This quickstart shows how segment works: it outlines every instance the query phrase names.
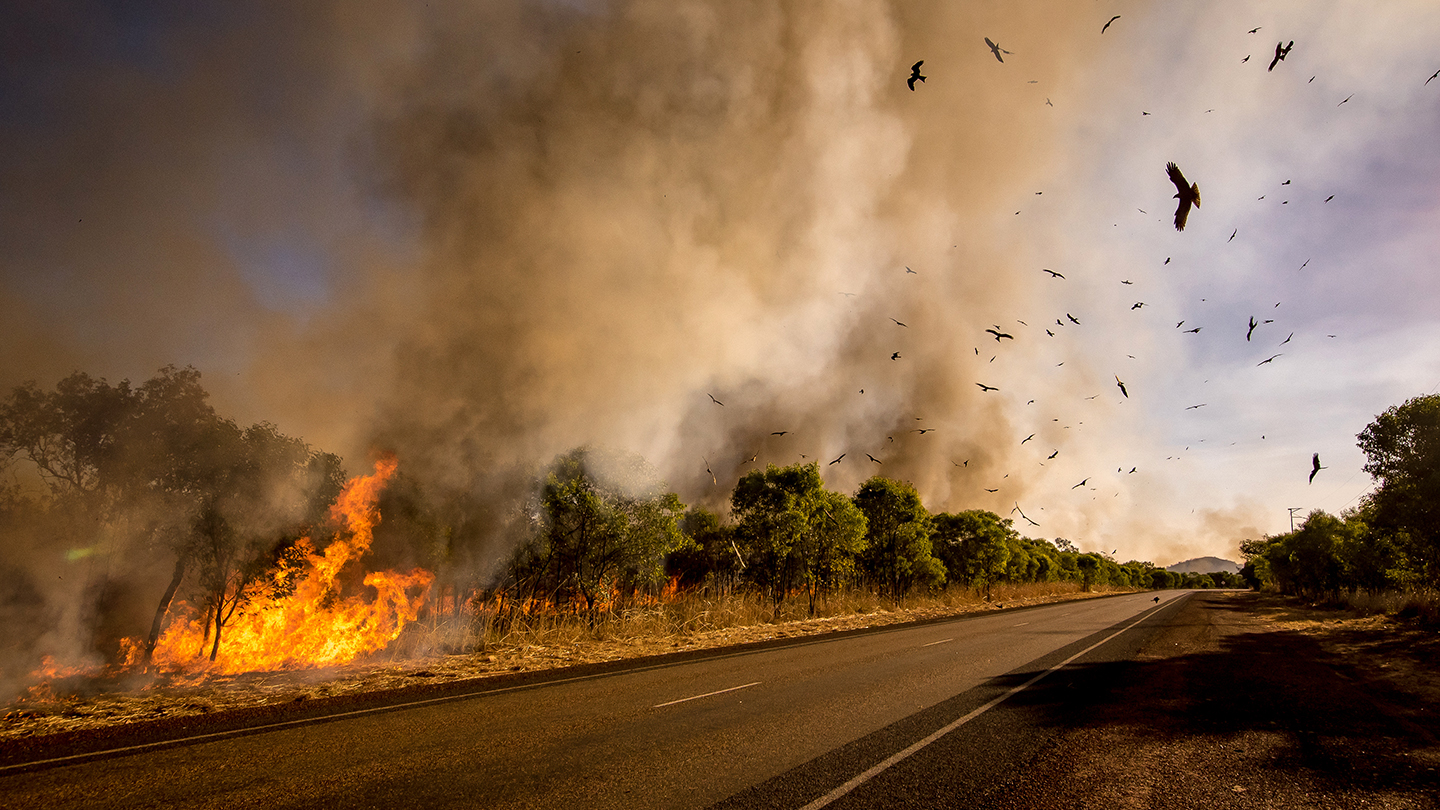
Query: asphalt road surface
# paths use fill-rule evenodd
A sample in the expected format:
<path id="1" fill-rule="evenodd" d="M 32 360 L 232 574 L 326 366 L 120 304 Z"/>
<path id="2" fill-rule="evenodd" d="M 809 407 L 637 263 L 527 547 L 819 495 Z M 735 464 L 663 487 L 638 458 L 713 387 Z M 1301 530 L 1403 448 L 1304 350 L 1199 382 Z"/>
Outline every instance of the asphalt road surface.
<path id="1" fill-rule="evenodd" d="M 1213 785 L 1214 762 L 1175 781 L 1134 769 L 1184 766 L 1153 755 L 1154 749 L 1216 730 L 1189 728 L 1199 708 L 1248 672 L 1212 649 L 1216 622 L 1228 616 L 1209 594 L 1161 593 L 1159 605 L 1146 593 L 1010 611 L 571 677 L 559 672 L 545 681 L 259 730 L 0 770 L 0 807 L 344 807 L 727 808 L 1243 806 L 1344 806 L 1312 799 L 1346 795 L 1350 784 L 1306 775 L 1344 759 L 1318 741 L 1291 762 L 1270 759 L 1267 779 Z M 1435 772 L 1401 754 L 1426 732 L 1383 717 L 1364 733 L 1401 735 L 1379 769 L 1365 776 L 1384 803 L 1354 806 L 1433 806 Z M 1211 677 L 1185 679 L 1156 664 L 1172 646 L 1203 660 Z M 1161 739 L 1137 739 L 1136 717 L 1163 719 Z M 1274 698 L 1245 706 L 1265 722 Z M 1184 693 L 1186 705 L 1137 706 L 1175 701 L 1168 688 Z M 1272 757 L 1275 746 L 1248 741 L 1259 756 Z M 1276 659 L 1252 650 L 1266 671 L 1276 669 Z M 1289 793 L 1265 787 L 1279 778 Z"/>

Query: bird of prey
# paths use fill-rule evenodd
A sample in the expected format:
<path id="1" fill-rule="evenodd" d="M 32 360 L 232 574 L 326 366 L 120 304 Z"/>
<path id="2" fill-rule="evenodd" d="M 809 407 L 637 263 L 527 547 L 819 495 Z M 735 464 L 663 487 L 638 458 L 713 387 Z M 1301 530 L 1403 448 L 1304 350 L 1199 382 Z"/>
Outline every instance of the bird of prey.
<path id="1" fill-rule="evenodd" d="M 829 462 L 827 466 L 836 464 L 840 462 L 844 458 L 846 454 L 842 453 L 841 455 L 834 460 Z"/>
<path id="2" fill-rule="evenodd" d="M 1432 80 L 1440 76 L 1440 70 L 1437 70 L 1432 76 L 1427 79 L 1423 86 L 1427 84 Z"/>
<path id="3" fill-rule="evenodd" d="M 1032 433 L 1025 439 L 1020 443 L 1022 445 L 1027 442 L 1034 438 L 1035 434 L 1033 433 Z"/>
<path id="4" fill-rule="evenodd" d="M 1183 231 L 1191 206 L 1200 207 L 1201 201 L 1197 183 L 1192 184 L 1188 182 L 1177 165 L 1170 161 L 1167 165 L 1167 175 L 1177 189 L 1177 194 L 1173 197 L 1179 200 L 1174 219 L 1174 223 L 1177 231 Z"/>
<path id="5" fill-rule="evenodd" d="M 1322 466 L 1318 457 L 1318 453 L 1314 453 L 1312 459 L 1312 469 L 1309 476 L 1309 481 L 1306 483 L 1312 483 L 1315 476 L 1319 471 L 1327 468 Z"/>
<path id="6" fill-rule="evenodd" d="M 1193 333 L 1197 334 L 1201 331 L 1202 327 L 1197 327 L 1190 330 L 1184 330 L 1184 333 Z"/>
<path id="7" fill-rule="evenodd" d="M 1293 46 L 1293 40 L 1287 45 L 1278 42 L 1274 58 L 1267 69 L 1267 72 L 1272 70 L 1279 62 L 1284 60 Z"/>
<path id="8" fill-rule="evenodd" d="M 706 472 L 712 475 L 712 485 L 718 485 L 718 481 L 715 476 L 715 475 L 708 465 L 708 459 L 702 456 L 702 460 L 704 460 Z"/>
<path id="9" fill-rule="evenodd" d="M 935 428 L 928 428 L 926 429 L 917 429 L 914 431 L 920 434 L 923 435 L 928 432 L 936 430 Z"/>
<path id="10" fill-rule="evenodd" d="M 1291 180 L 1286 179 L 1288 180 L 1282 182 L 1281 185 L 1287 185 L 1291 184 Z"/>
<path id="11" fill-rule="evenodd" d="M 1064 279 L 1066 277 L 1064 275 L 1052 270 L 1046 268 L 1042 268 L 1042 271 L 1047 273 L 1056 278 Z"/>
<path id="12" fill-rule="evenodd" d="M 782 436 L 787 435 L 788 431 L 779 431 L 777 432 L 772 432 L 771 435 L 774 436 Z"/>
<path id="13" fill-rule="evenodd" d="M 1249 324 L 1246 339 L 1248 343 L 1251 339 L 1254 330 L 1258 325 L 1252 315 L 1249 319 Z"/>
<path id="14" fill-rule="evenodd" d="M 714 403 L 718 405 L 723 406 L 725 403 L 721 402 L 712 395 L 707 393 L 707 394 Z"/>
<path id="15" fill-rule="evenodd" d="M 1185 410 L 1197 409 L 1204 406 L 1208 403 L 1202 403 L 1196 405 L 1188 406 Z"/>
<path id="16" fill-rule="evenodd" d="M 1246 57 L 1242 59 L 1242 64 L 1247 62 L 1251 55 L 1247 55 Z"/>
<path id="17" fill-rule="evenodd" d="M 1307 259 L 1306 259 L 1304 264 L 1300 265 L 1300 270 L 1296 270 L 1297 273 L 1305 269 L 1305 264 L 1309 264 L 1311 260 Z"/>
<path id="18" fill-rule="evenodd" d="M 1283 354 L 1276 354 L 1257 364 L 1257 366 L 1263 365 L 1271 362 Z"/>
<path id="19" fill-rule="evenodd" d="M 1027 517 L 1024 513 L 1018 506 L 1018 502 L 1016 502 L 1014 507 L 1012 510 L 1012 514 L 1019 512 L 1020 516 L 1031 524 L 1038 527 L 1040 525 Z"/>
<path id="20" fill-rule="evenodd" d="M 751 458 L 741 463 L 746 464 L 755 462 L 758 457 L 758 453 L 753 453 Z"/>
<path id="21" fill-rule="evenodd" d="M 1007 333 L 1000 332 L 994 329 L 986 329 L 984 331 L 993 335 L 998 343 L 1003 338 L 1013 339 L 1013 336 Z"/>
<path id="22" fill-rule="evenodd" d="M 1186 321 L 1182 320 L 1178 322 L 1177 323 L 1175 328 L 1179 329 L 1183 324 Z"/>
<path id="23" fill-rule="evenodd" d="M 1293 332 L 1279 345 L 1282 346 L 1288 344 L 1293 337 Z"/>
<path id="24" fill-rule="evenodd" d="M 879 464 L 883 463 L 871 455 L 866 452 L 867 457 L 873 462 Z"/>
<path id="25" fill-rule="evenodd" d="M 1256 27 L 1256 28 L 1249 30 L 1248 33 L 1253 34 L 1257 33 L 1262 28 L 1260 27 Z"/>
<path id="26" fill-rule="evenodd" d="M 1142 111 L 1142 117 L 1145 116 L 1149 116 L 1152 114 L 1147 111 Z"/>
<path id="27" fill-rule="evenodd" d="M 1124 383 L 1116 376 L 1117 383 L 1117 387 L 1121 390 L 1123 395 L 1128 399 L 1128 392 Z"/>
<path id="28" fill-rule="evenodd" d="M 914 92 L 916 79 L 924 83 L 926 77 L 920 74 L 920 68 L 923 64 L 924 59 L 915 63 L 912 67 L 912 72 L 907 81 L 910 90 Z"/>
<path id="29" fill-rule="evenodd" d="M 1137 471 L 1137 467 L 1132 467 L 1132 469 L 1126 474 L 1132 474 L 1136 472 Z"/>
<path id="30" fill-rule="evenodd" d="M 1238 233 L 1238 227 L 1232 231 L 1232 235 L 1227 240 L 1227 244 L 1232 241 Z"/>
<path id="31" fill-rule="evenodd" d="M 1337 107 L 1342 105 L 1347 102 L 1352 98 L 1354 94 L 1348 96 L 1337 105 Z"/>
<path id="32" fill-rule="evenodd" d="M 990 391 L 998 391 L 997 387 L 988 386 L 984 384 L 978 382 L 975 384 L 983 389 L 981 390 L 986 392 Z"/>
<path id="33" fill-rule="evenodd" d="M 1057 449 L 1053 452 L 1047 457 L 1047 461 L 1053 459 L 1058 456 L 1058 449 Z"/>
<path id="34" fill-rule="evenodd" d="M 1120 284 L 1127 285 L 1132 285 L 1133 283 L 1132 281 L 1128 280 L 1121 280 Z"/>
<path id="35" fill-rule="evenodd" d="M 968 467 L 968 459 L 966 459 L 963 464 L 956 464 L 952 459 L 952 464 L 953 464 L 958 467 Z"/>
<path id="36" fill-rule="evenodd" d="M 998 44 L 985 37 L 984 40 L 986 44 L 999 62 L 1003 63 L 1002 53 L 1007 54 L 1012 53 L 999 47 Z"/>
<path id="37" fill-rule="evenodd" d="M 890 318 L 893 322 L 899 326 L 908 328 L 908 325 L 893 318 Z"/>
<path id="38" fill-rule="evenodd" d="M 906 270 L 907 274 L 918 274 L 918 273 L 907 266 L 906 265 Z"/>
<path id="39" fill-rule="evenodd" d="M 1102 28 L 1102 35 L 1109 26 L 1116 20 L 1120 19 L 1120 15 L 1114 15 Z"/>
<path id="40" fill-rule="evenodd" d="M 1048 328 L 1044 331 L 1051 337 L 1055 336 L 1053 332 L 1051 332 Z"/>
<path id="41" fill-rule="evenodd" d="M 1045 103 L 1049 106 L 1054 106 L 1052 102 L 1047 98 Z"/>
<path id="42" fill-rule="evenodd" d="M 1132 305 L 1132 310 L 1142 309 L 1145 304 L 1144 302 L 1137 302 Z"/>
<path id="43" fill-rule="evenodd" d="M 1168 265 L 1171 261 L 1172 257 L 1168 257 L 1165 261 L 1162 266 L 1164 265 Z"/>
<path id="44" fill-rule="evenodd" d="M 1078 488 L 1086 485 L 1088 481 L 1088 477 L 1075 485 L 1071 488 L 1073 489 Z"/>
<path id="45" fill-rule="evenodd" d="M 1335 195 L 1332 194 L 1323 201 L 1327 203 L 1333 199 Z"/>
<path id="46" fill-rule="evenodd" d="M 901 355 L 898 351 L 892 354 L 891 359 L 894 360 L 900 359 Z"/>
<path id="47" fill-rule="evenodd" d="M 985 488 L 985 491 L 992 493 L 998 492 L 998 488 L 996 489 Z"/>

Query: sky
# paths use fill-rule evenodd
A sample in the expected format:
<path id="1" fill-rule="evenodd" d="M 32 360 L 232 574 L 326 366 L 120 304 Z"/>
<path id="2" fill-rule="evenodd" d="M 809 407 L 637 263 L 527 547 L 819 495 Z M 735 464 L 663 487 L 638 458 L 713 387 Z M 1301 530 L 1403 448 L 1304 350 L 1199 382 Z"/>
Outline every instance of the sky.
<path id="1" fill-rule="evenodd" d="M 436 489 L 505 493 L 507 481 L 582 443 L 644 455 L 686 502 L 722 509 L 735 479 L 760 465 L 818 461 L 829 486 L 849 493 L 873 473 L 914 482 L 932 512 L 984 507 L 1015 519 L 1023 533 L 1163 565 L 1204 554 L 1237 559 L 1239 542 L 1290 528 L 1290 509 L 1343 511 L 1371 488 L 1354 436 L 1386 408 L 1440 389 L 1440 138 L 1440 7 L 1432 2 L 1066 2 L 512 0 L 468 3 L 108 3 L 75 1 L 8 7 L 0 45 L 0 391 L 30 380 L 47 387 L 73 371 L 139 383 L 167 364 L 196 366 L 219 411 L 243 423 L 265 421 L 343 457 L 356 475 L 381 451 Z M 1177 232 L 1170 161 L 1200 188 L 1201 204 Z M 1278 41 L 1295 45 L 1271 70 Z M 1326 468 L 1308 482 L 1314 452 Z M 911 64 L 927 78 L 908 89 Z"/>

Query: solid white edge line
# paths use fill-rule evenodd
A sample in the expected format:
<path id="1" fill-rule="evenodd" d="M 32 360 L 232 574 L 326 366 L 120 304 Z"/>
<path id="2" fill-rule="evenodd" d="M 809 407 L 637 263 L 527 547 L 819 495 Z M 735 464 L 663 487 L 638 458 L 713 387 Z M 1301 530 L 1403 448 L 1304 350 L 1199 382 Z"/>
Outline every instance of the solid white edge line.
<path id="1" fill-rule="evenodd" d="M 933 646 L 953 641 L 953 639 L 948 638 L 922 645 L 922 648 L 925 647 Z"/>
<path id="2" fill-rule="evenodd" d="M 734 691 L 757 685 L 762 682 L 753 682 L 751 683 L 694 696 L 683 698 L 652 706 L 652 708 L 659 708 L 698 699 Z"/>
<path id="3" fill-rule="evenodd" d="M 1124 633 L 1144 619 L 1153 609 L 1146 611 L 1129 624 L 1112 634 L 1033 677 L 1024 683 L 1011 689 L 899 752 L 891 756 L 802 808 L 800 810 L 819 810 L 845 795 L 874 777 L 1014 695 L 1075 660 Z"/>

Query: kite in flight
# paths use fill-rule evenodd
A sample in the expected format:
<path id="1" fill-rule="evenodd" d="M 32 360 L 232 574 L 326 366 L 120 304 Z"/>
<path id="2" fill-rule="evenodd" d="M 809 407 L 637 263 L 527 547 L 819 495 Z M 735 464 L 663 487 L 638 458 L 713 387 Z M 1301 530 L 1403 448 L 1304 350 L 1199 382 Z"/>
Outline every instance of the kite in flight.
<path id="1" fill-rule="evenodd" d="M 1003 63 L 1002 53 L 1006 54 L 1010 54 L 1010 52 L 999 47 L 997 43 L 993 42 L 987 37 L 983 39 L 997 60 Z"/>
<path id="2" fill-rule="evenodd" d="M 923 64 L 924 60 L 920 60 L 913 65 L 911 76 L 908 78 L 907 83 L 911 91 L 915 91 L 915 84 L 916 80 L 924 82 L 926 77 L 920 74 L 920 68 Z"/>
<path id="3" fill-rule="evenodd" d="M 1277 43 L 1275 55 L 1266 72 L 1273 71 L 1273 69 L 1280 61 L 1284 61 L 1294 44 L 1293 40 L 1287 45 Z"/>
<path id="4" fill-rule="evenodd" d="M 1179 201 L 1174 221 L 1177 231 L 1183 231 L 1192 203 L 1197 209 L 1202 204 L 1197 183 L 1192 184 L 1188 182 L 1176 164 L 1170 161 L 1167 165 L 1167 173 L 1170 180 L 1178 188 L 1175 197 Z"/>

